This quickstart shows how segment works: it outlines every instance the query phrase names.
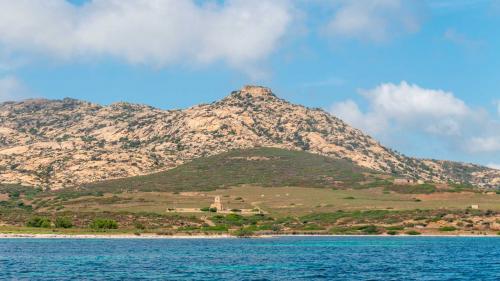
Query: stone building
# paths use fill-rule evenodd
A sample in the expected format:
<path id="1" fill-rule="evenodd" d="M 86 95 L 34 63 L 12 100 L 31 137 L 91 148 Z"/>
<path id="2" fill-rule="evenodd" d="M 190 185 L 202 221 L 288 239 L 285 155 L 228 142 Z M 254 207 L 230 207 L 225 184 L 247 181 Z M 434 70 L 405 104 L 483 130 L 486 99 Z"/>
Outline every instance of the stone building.
<path id="1" fill-rule="evenodd" d="M 218 212 L 221 211 L 223 211 L 223 206 L 221 201 L 221 197 L 219 196 L 215 196 L 214 201 L 215 202 L 210 205 L 210 208 L 216 208 Z"/>

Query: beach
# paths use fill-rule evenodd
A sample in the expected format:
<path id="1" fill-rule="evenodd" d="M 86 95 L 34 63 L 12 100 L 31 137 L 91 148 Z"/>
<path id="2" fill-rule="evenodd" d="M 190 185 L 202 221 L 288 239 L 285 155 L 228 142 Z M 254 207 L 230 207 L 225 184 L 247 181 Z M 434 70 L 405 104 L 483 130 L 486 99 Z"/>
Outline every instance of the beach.
<path id="1" fill-rule="evenodd" d="M 240 237 L 227 234 L 215 235 L 160 235 L 151 233 L 138 235 L 132 234 L 48 234 L 8 233 L 0 233 L 0 239 L 23 238 L 52 239 L 219 239 L 228 238 L 232 239 Z M 397 235 L 388 235 L 384 234 L 378 235 L 337 235 L 333 234 L 329 235 L 321 234 L 278 234 L 274 235 L 260 235 L 245 237 L 243 238 L 269 238 L 292 237 L 478 237 L 476 238 L 485 237 L 496 237 L 500 238 L 500 235 L 492 234 L 432 234 L 410 235 L 405 234 Z"/>

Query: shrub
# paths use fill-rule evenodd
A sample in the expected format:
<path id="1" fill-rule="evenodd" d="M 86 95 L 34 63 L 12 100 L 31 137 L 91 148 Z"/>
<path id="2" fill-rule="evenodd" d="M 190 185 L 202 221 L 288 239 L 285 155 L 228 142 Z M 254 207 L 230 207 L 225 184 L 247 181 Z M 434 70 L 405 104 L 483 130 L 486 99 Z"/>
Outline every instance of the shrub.
<path id="1" fill-rule="evenodd" d="M 215 208 L 209 208 L 209 211 L 212 212 L 217 212 L 217 208 L 213 207 Z"/>
<path id="2" fill-rule="evenodd" d="M 439 231 L 446 232 L 453 231 L 457 230 L 457 228 L 452 226 L 442 226 L 444 227 L 440 227 L 439 230 Z"/>
<path id="3" fill-rule="evenodd" d="M 59 217 L 55 219 L 55 227 L 58 228 L 69 228 L 73 227 L 73 223 L 72 222 L 69 218 Z"/>
<path id="4" fill-rule="evenodd" d="M 204 207 L 200 209 L 200 211 L 205 212 L 209 212 L 210 210 L 210 208 L 208 207 Z"/>
<path id="5" fill-rule="evenodd" d="M 306 225 L 303 229 L 304 230 L 311 231 L 320 230 L 324 230 L 325 228 L 316 224 L 310 224 Z"/>
<path id="6" fill-rule="evenodd" d="M 20 196 L 20 191 L 13 191 L 8 194 L 9 198 L 14 199 L 18 199 Z"/>
<path id="7" fill-rule="evenodd" d="M 251 230 L 247 228 L 241 228 L 237 230 L 236 230 L 233 234 L 238 237 L 242 238 L 246 237 L 250 237 L 254 235 L 254 232 Z"/>
<path id="8" fill-rule="evenodd" d="M 409 235 L 420 235 L 421 233 L 417 231 L 413 230 L 409 230 L 411 231 L 407 231 L 406 234 Z"/>
<path id="9" fill-rule="evenodd" d="M 392 226 L 386 227 L 386 230 L 393 230 L 391 231 L 400 230 L 404 230 L 404 226 L 399 225 L 397 226 Z"/>
<path id="10" fill-rule="evenodd" d="M 387 186 L 386 185 L 385 190 L 389 191 L 393 191 L 398 193 L 407 194 L 428 194 L 436 192 L 437 190 L 436 186 L 432 184 L 422 184 L 420 185 L 395 185 Z"/>
<path id="11" fill-rule="evenodd" d="M 222 232 L 226 232 L 228 231 L 228 227 L 225 225 L 219 225 L 215 226 L 206 226 L 201 229 L 204 231 L 209 231 Z"/>
<path id="12" fill-rule="evenodd" d="M 90 225 L 90 228 L 97 229 L 117 229 L 118 227 L 118 225 L 116 221 L 111 219 L 94 219 Z"/>
<path id="13" fill-rule="evenodd" d="M 365 225 L 367 226 L 362 226 L 357 228 L 364 234 L 379 234 L 380 232 L 380 230 L 374 225 Z"/>
<path id="14" fill-rule="evenodd" d="M 135 222 L 134 225 L 136 229 L 143 230 L 147 227 L 143 226 L 145 225 L 139 222 Z"/>
<path id="15" fill-rule="evenodd" d="M 390 235 L 397 235 L 398 233 L 399 232 L 392 230 L 387 231 L 387 234 Z"/>
<path id="16" fill-rule="evenodd" d="M 51 226 L 51 222 L 48 218 L 40 217 L 32 217 L 27 221 L 26 226 L 30 227 L 45 228 L 50 228 Z"/>
<path id="17" fill-rule="evenodd" d="M 355 198 L 356 197 L 349 196 L 342 199 L 350 200 L 354 200 Z"/>

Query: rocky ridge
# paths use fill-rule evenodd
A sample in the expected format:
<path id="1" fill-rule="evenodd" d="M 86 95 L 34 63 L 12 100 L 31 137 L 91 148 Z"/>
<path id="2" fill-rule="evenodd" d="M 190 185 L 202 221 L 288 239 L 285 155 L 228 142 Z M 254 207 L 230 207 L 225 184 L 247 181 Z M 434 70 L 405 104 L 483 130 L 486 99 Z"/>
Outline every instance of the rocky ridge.
<path id="1" fill-rule="evenodd" d="M 372 138 L 351 127 L 339 119 L 320 109 L 314 109 L 292 104 L 274 95 L 270 89 L 257 86 L 246 86 L 219 101 L 209 104 L 198 105 L 184 110 L 163 110 L 143 105 L 120 103 L 104 106 L 72 99 L 54 100 L 30 100 L 0 104 L 0 182 L 56 188 L 115 178 L 146 174 L 175 167 L 194 158 L 216 154 L 233 149 L 265 146 L 307 151 L 331 157 L 348 159 L 361 166 L 404 177 L 440 182 L 469 182 L 479 186 L 500 188 L 500 171 L 476 165 L 444 161 L 418 159 L 405 156 L 381 145 Z"/>

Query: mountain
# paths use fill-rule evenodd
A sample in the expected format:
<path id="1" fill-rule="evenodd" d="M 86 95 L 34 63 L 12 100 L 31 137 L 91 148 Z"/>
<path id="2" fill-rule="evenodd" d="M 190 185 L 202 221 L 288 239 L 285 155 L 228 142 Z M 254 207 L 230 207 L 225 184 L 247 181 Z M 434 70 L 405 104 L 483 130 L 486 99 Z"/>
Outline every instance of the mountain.
<path id="1" fill-rule="evenodd" d="M 148 174 L 173 168 L 193 159 L 218 154 L 235 149 L 259 147 L 273 147 L 291 150 L 301 150 L 337 159 L 346 159 L 362 167 L 398 176 L 437 182 L 451 181 L 495 188 L 500 186 L 500 171 L 477 165 L 407 157 L 383 146 L 374 139 L 322 110 L 292 104 L 278 97 L 268 88 L 256 86 L 246 86 L 219 101 L 195 106 L 184 110 L 163 110 L 143 105 L 120 103 L 104 106 L 72 99 L 54 100 L 28 100 L 20 102 L 7 102 L 0 105 L 0 182 L 56 188 L 118 178 Z"/>

